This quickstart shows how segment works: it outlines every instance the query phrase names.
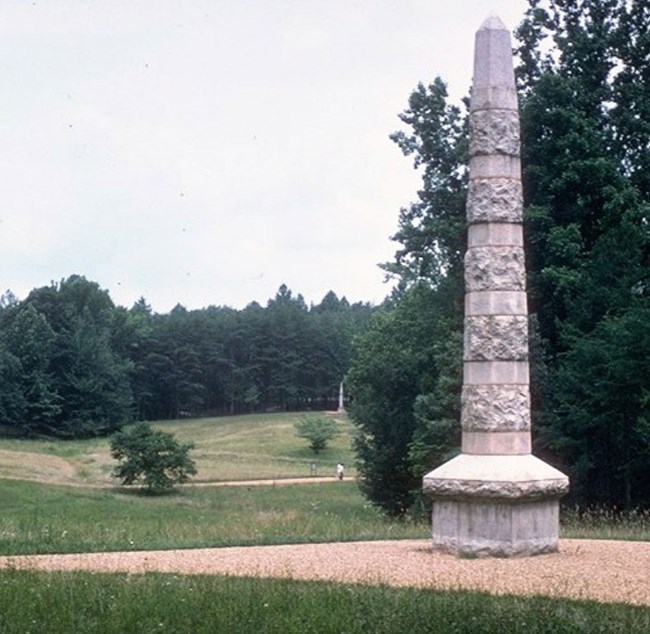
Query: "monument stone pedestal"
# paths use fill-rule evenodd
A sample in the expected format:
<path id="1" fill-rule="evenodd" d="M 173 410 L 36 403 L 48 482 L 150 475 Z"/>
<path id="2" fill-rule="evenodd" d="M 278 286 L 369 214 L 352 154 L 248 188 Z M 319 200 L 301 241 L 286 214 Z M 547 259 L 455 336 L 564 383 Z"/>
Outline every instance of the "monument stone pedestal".
<path id="1" fill-rule="evenodd" d="M 461 454 L 424 477 L 424 492 L 433 498 L 432 531 L 434 549 L 461 555 L 506 557 L 532 555 L 558 551 L 559 499 L 566 492 L 567 479 L 562 473 L 532 455 L 475 455 Z"/>
<path id="2" fill-rule="evenodd" d="M 433 499 L 432 528 L 433 548 L 458 554 L 504 556 L 531 555 L 558 550 L 559 500 L 568 490 L 568 477 L 531 454 L 528 342 L 528 318 L 525 279 L 518 107 L 514 79 L 510 34 L 498 17 L 490 16 L 477 31 L 470 113 L 470 156 L 467 210 L 468 228 L 468 247 L 465 259 L 464 370 L 461 420 L 463 453 L 424 476 L 423 491 Z"/>

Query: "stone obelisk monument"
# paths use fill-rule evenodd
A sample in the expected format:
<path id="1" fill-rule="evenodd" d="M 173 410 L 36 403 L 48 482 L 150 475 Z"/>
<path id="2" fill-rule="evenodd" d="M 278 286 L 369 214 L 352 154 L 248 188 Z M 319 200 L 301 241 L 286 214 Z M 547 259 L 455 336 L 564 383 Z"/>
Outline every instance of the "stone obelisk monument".
<path id="1" fill-rule="evenodd" d="M 476 33 L 474 69 L 470 115 L 470 175 L 467 207 L 468 227 L 468 248 L 465 259 L 464 377 L 462 395 L 462 454 L 424 476 L 423 491 L 433 498 L 432 527 L 434 548 L 460 554 L 507 556 L 552 552 L 558 549 L 559 498 L 568 491 L 568 477 L 531 454 L 528 342 L 528 321 L 525 282 L 518 106 L 514 80 L 510 34 L 499 18 L 491 15 Z"/>

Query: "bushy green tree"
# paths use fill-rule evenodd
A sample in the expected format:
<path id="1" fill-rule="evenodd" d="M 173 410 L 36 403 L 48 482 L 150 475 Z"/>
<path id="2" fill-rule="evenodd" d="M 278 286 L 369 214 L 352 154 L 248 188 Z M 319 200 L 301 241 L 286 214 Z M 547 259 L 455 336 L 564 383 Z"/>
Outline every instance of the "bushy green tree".
<path id="1" fill-rule="evenodd" d="M 317 454 L 326 449 L 329 442 L 341 433 L 336 422 L 326 416 L 310 415 L 305 415 L 300 420 L 295 423 L 295 427 L 297 436 L 308 441 L 312 451 Z"/>
<path id="2" fill-rule="evenodd" d="M 366 497 L 389 515 L 398 516 L 405 514 L 419 496 L 422 474 L 449 456 L 459 438 L 459 427 L 448 422 L 457 418 L 460 398 L 459 389 L 447 391 L 448 396 L 441 397 L 441 387 L 451 380 L 457 389 L 460 383 L 458 337 L 450 335 L 442 316 L 441 297 L 436 290 L 420 282 L 408 289 L 394 307 L 376 316 L 367 332 L 357 340 L 357 355 L 346 380 L 351 401 L 349 412 L 358 430 L 354 440 L 357 457 L 357 469 L 361 476 L 360 486 Z M 449 360 L 443 351 L 449 343 L 452 347 L 453 362 L 448 366 L 443 360 Z"/>
<path id="3" fill-rule="evenodd" d="M 574 502 L 619 505 L 650 504 L 644 483 L 648 475 L 648 397 L 650 385 L 644 359 L 650 358 L 650 342 L 644 333 L 650 328 L 650 12 L 646 2 L 621 0 L 533 0 L 518 31 L 520 64 L 517 72 L 521 102 L 525 233 L 529 292 L 534 448 L 570 472 Z M 398 473 L 406 460 L 417 472 L 448 454 L 453 442 L 460 367 L 460 321 L 462 292 L 461 261 L 464 244 L 466 121 L 461 110 L 448 105 L 443 83 L 439 80 L 415 90 L 401 119 L 411 130 L 392 135 L 406 155 L 414 154 L 416 168 L 422 169 L 423 183 L 417 202 L 400 212 L 396 261 L 384 267 L 399 283 L 390 308 L 394 315 L 378 322 L 361 341 L 360 354 L 351 371 L 357 424 L 374 428 L 358 446 L 362 463 Z M 411 351 L 397 327 L 389 329 L 390 319 L 400 321 L 411 300 L 405 290 L 418 281 L 428 285 L 438 298 L 448 293 L 448 308 L 438 307 L 419 317 L 444 323 L 432 337 L 428 386 L 417 386 L 418 349 L 408 364 L 398 353 L 398 346 Z M 365 491 L 381 505 L 389 498 L 409 503 L 407 479 L 386 495 L 381 486 L 391 486 L 387 478 Z M 400 438 L 377 434 L 392 418 L 402 424 Z M 389 398 L 375 386 L 396 385 Z M 381 339 L 392 354 L 382 355 Z M 364 352 L 372 351 L 377 363 Z"/>
<path id="4" fill-rule="evenodd" d="M 144 422 L 140 422 L 128 428 L 115 433 L 110 440 L 111 456 L 121 463 L 115 467 L 112 475 L 126 485 L 141 484 L 151 493 L 170 491 L 175 485 L 187 482 L 191 476 L 196 474 L 196 467 L 188 452 L 194 447 L 191 443 L 183 444 L 179 443 L 172 434 L 152 429 L 150 425 Z"/>
<path id="5" fill-rule="evenodd" d="M 116 430 L 131 419 L 132 392 L 130 384 L 131 362 L 118 349 L 115 339 L 115 322 L 116 310 L 107 292 L 80 276 L 72 276 L 60 282 L 33 290 L 23 302 L 14 301 L 0 311 L 0 338 L 8 355 L 5 359 L 6 370 L 13 368 L 13 378 L 5 388 L 8 392 L 0 400 L 10 398 L 11 408 L 5 407 L 4 423 L 23 435 L 44 434 L 70 438 L 103 435 Z"/>
<path id="6" fill-rule="evenodd" d="M 450 276 L 457 278 L 462 285 L 462 263 L 466 247 L 465 210 L 468 170 L 468 120 L 466 103 L 462 108 L 450 103 L 445 83 L 438 76 L 427 87 L 420 83 L 409 97 L 408 108 L 398 116 L 409 129 L 395 132 L 389 137 L 398 145 L 404 156 L 412 157 L 414 168 L 420 171 L 422 176 L 422 187 L 417 193 L 417 200 L 399 211 L 398 230 L 392 239 L 401 244 L 393 262 L 382 265 L 389 275 L 398 281 L 398 289 L 408 288 L 412 284 L 422 282 L 436 288 Z"/>
<path id="7" fill-rule="evenodd" d="M 542 393 L 533 393 L 538 448 L 551 452 L 570 471 L 572 500 L 585 504 L 633 505 L 650 503 L 645 486 L 649 467 L 645 418 L 650 384 L 644 361 L 650 354 L 650 342 L 643 332 L 650 327 L 650 177 L 650 85 L 650 14 L 646 3 L 618 0 L 533 0 L 519 31 L 521 64 L 518 73 L 522 96 L 524 190 L 530 310 L 539 326 L 539 340 L 545 354 L 537 369 L 544 378 Z"/>
<path id="8" fill-rule="evenodd" d="M 401 244 L 394 262 L 384 265 L 384 270 L 398 282 L 396 292 L 366 333 L 357 340 L 357 354 L 347 378 L 352 403 L 349 409 L 353 421 L 359 428 L 356 447 L 362 489 L 370 500 L 391 515 L 404 515 L 420 496 L 422 475 L 452 455 L 458 449 L 460 436 L 459 416 L 462 355 L 463 255 L 466 247 L 465 210 L 467 171 L 467 112 L 449 103 L 445 84 L 438 77 L 429 86 L 419 85 L 409 98 L 409 108 L 399 117 L 410 129 L 391 135 L 405 156 L 413 157 L 414 167 L 422 172 L 422 187 L 415 202 L 400 211 L 399 227 L 394 239 Z"/>

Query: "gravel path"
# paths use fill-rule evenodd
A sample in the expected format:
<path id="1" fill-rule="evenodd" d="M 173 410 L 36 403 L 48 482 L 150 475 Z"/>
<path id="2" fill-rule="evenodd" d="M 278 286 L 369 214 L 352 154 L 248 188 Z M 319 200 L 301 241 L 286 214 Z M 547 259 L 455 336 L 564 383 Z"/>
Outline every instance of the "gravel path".
<path id="1" fill-rule="evenodd" d="M 469 589 L 501 594 L 546 595 L 650 606 L 650 543 L 563 539 L 558 553 L 527 558 L 497 559 L 464 559 L 433 552 L 428 541 L 418 540 L 362 542 L 203 549 L 0 557 L 0 568 L 25 568 L 43 570 L 82 570 L 131 573 L 158 572 L 185 574 L 208 574 L 328 580 L 340 582 L 445 589 Z"/>

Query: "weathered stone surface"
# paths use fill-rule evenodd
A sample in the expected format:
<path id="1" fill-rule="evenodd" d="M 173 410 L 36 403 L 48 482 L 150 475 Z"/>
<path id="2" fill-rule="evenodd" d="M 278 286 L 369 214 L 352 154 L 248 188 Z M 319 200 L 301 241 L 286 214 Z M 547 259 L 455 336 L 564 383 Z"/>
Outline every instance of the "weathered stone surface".
<path id="1" fill-rule="evenodd" d="M 491 222 L 472 223 L 468 228 L 468 247 L 493 246 L 523 246 L 523 228 L 521 223 Z"/>
<path id="2" fill-rule="evenodd" d="M 424 476 L 423 485 L 425 493 L 458 499 L 482 498 L 505 499 L 536 499 L 542 497 L 559 497 L 568 491 L 568 479 L 564 474 L 532 455 L 481 455 L 461 454 Z"/>
<path id="3" fill-rule="evenodd" d="M 464 454 L 483 455 L 525 455 L 530 453 L 532 445 L 529 431 L 463 431 L 462 438 L 462 445 L 461 449 Z"/>
<path id="4" fill-rule="evenodd" d="M 470 316 L 465 318 L 464 337 L 464 359 L 468 361 L 511 360 L 523 361 L 528 359 L 528 321 L 526 316 Z"/>
<path id="5" fill-rule="evenodd" d="M 518 156 L 520 151 L 519 126 L 518 112 L 514 110 L 492 110 L 473 111 L 470 116 L 470 156 L 500 154 L 511 156 Z"/>
<path id="6" fill-rule="evenodd" d="M 516 90 L 512 87 L 496 86 L 473 86 L 471 92 L 471 108 L 474 110 L 484 109 L 496 107 L 501 108 L 510 108 L 514 109 L 518 107 L 518 98 Z"/>
<path id="7" fill-rule="evenodd" d="M 527 314 L 527 308 L 526 293 L 523 291 L 479 291 L 477 292 L 467 292 L 465 298 L 465 315 L 523 315 Z"/>
<path id="8" fill-rule="evenodd" d="M 471 96 L 471 110 L 490 108 L 517 108 L 517 97 L 515 89 L 510 34 L 503 22 L 496 16 L 490 16 L 481 26 L 475 35 L 474 68 Z"/>
<path id="9" fill-rule="evenodd" d="M 465 361 L 463 368 L 463 381 L 464 385 L 528 385 L 529 381 L 529 366 L 528 361 Z"/>
<path id="10" fill-rule="evenodd" d="M 523 247 L 513 246 L 502 246 L 500 247 L 476 247 L 468 249 L 465 258 L 465 282 L 467 291 L 516 291 L 525 289 L 525 268 Z"/>
<path id="11" fill-rule="evenodd" d="M 528 385 L 465 385 L 462 390 L 461 401 L 461 423 L 463 431 L 515 431 L 530 430 L 530 399 Z"/>
<path id="12" fill-rule="evenodd" d="M 543 499 L 520 503 L 515 503 L 484 499 L 472 500 L 462 500 L 442 499 L 434 503 L 432 518 L 433 549 L 458 555 L 505 557 L 528 556 L 556 552 L 559 544 L 559 503 L 557 499 Z"/>
<path id="13" fill-rule="evenodd" d="M 440 496 L 459 498 L 529 499 L 546 497 L 561 496 L 566 493 L 567 487 L 564 480 L 540 480 L 508 482 L 501 482 L 494 480 L 469 480 L 462 478 L 456 480 L 446 478 L 440 480 L 430 481 L 425 484 L 425 493 Z"/>
<path id="14" fill-rule="evenodd" d="M 510 178 L 472 178 L 469 183 L 467 206 L 467 215 L 469 223 L 482 222 L 521 222 L 523 205 L 521 184 L 518 179 Z"/>
<path id="15" fill-rule="evenodd" d="M 523 245 L 521 173 L 519 127 L 509 31 L 497 17 L 489 17 L 477 32 L 470 114 L 470 147 L 468 203 L 468 248 L 465 258 L 465 314 L 462 413 L 462 453 L 423 477 L 423 491 L 433 499 L 433 548 L 458 553 L 499 556 L 526 555 L 557 551 L 559 520 L 559 498 L 568 491 L 568 477 L 531 454 L 528 340 L 525 263 Z"/>
<path id="16" fill-rule="evenodd" d="M 521 162 L 519 157 L 515 156 L 495 154 L 489 155 L 477 155 L 470 158 L 470 178 L 479 178 L 483 179 L 498 178 L 504 178 L 515 179 L 520 178 L 521 172 Z"/>

